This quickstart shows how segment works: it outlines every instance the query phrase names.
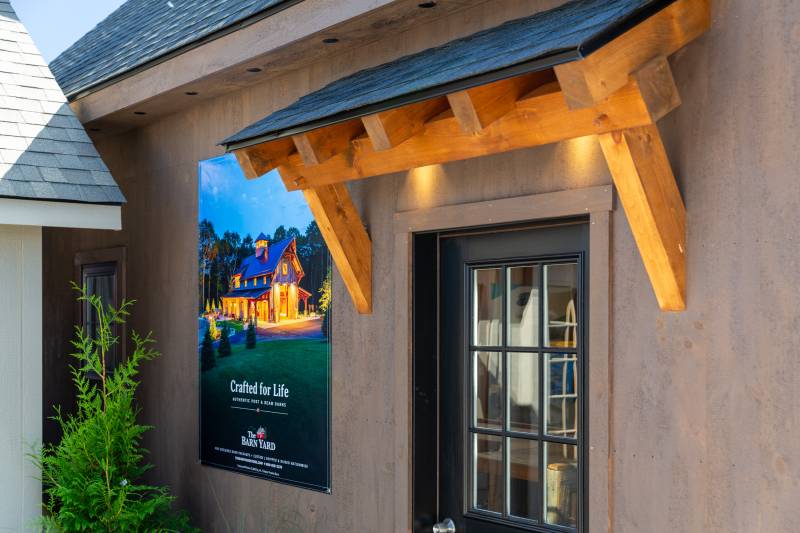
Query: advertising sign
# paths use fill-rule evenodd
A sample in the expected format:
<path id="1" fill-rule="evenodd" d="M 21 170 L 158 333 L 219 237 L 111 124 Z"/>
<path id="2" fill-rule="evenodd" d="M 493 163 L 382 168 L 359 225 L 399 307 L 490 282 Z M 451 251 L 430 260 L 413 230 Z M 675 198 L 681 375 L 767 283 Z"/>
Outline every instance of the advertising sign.
<path id="1" fill-rule="evenodd" d="M 273 173 L 247 181 L 232 154 L 199 163 L 198 322 L 198 351 L 200 371 L 200 457 L 203 464 L 321 491 L 330 492 L 330 255 L 301 192 L 287 192 L 278 176 Z"/>

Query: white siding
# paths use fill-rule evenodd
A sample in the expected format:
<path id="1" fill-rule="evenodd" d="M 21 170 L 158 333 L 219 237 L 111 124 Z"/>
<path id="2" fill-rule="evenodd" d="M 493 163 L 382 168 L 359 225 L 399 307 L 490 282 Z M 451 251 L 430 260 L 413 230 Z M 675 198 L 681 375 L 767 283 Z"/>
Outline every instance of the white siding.
<path id="1" fill-rule="evenodd" d="M 42 273 L 41 228 L 0 225 L 0 532 L 29 530 L 40 512 L 41 490 L 37 469 L 30 462 L 28 454 L 41 443 L 42 413 Z"/>

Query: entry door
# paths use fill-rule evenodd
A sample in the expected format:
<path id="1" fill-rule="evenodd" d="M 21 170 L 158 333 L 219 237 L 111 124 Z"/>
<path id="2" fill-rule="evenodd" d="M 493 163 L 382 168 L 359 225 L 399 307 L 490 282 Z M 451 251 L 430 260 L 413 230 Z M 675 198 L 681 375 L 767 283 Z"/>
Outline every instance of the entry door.
<path id="1" fill-rule="evenodd" d="M 524 531 L 580 531 L 585 511 L 583 490 L 585 465 L 582 443 L 584 439 L 583 369 L 586 361 L 585 268 L 588 249 L 588 227 L 583 221 L 535 228 L 499 230 L 440 236 L 439 243 L 438 506 L 438 531 L 451 531 L 449 518 L 456 532 L 506 533 Z"/>

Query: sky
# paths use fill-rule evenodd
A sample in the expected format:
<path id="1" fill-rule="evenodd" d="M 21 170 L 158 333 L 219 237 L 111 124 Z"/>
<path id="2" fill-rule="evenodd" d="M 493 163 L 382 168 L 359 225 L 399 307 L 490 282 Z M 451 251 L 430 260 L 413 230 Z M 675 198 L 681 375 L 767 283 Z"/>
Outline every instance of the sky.
<path id="1" fill-rule="evenodd" d="M 277 172 L 273 171 L 258 179 L 246 180 L 233 154 L 228 154 L 223 156 L 199 162 L 200 181 L 199 186 L 199 220 L 206 218 L 211 221 L 217 234 L 221 236 L 226 230 L 238 232 L 243 238 L 248 233 L 255 238 L 261 231 L 269 237 L 279 225 L 284 225 L 287 230 L 294 225 L 302 234 L 313 218 L 301 191 L 287 192 Z"/>
<path id="2" fill-rule="evenodd" d="M 124 3 L 124 0 L 11 0 L 12 6 L 21 20 L 28 30 L 45 60 L 49 63 L 63 51 L 94 27 L 98 23 Z"/>

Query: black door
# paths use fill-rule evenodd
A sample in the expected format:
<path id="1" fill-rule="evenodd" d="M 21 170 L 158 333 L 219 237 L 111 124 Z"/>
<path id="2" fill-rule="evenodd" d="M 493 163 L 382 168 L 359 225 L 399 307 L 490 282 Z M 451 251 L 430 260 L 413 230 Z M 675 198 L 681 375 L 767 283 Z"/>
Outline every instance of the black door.
<path id="1" fill-rule="evenodd" d="M 438 235 L 438 338 L 436 443 L 438 448 L 436 520 L 440 522 L 439 531 L 446 531 L 447 519 L 452 519 L 456 532 L 509 533 L 523 531 L 580 531 L 586 511 L 583 496 L 585 463 L 583 449 L 584 431 L 583 368 L 586 358 L 585 268 L 588 250 L 588 226 L 583 220 L 538 227 L 495 229 L 465 233 Z"/>

